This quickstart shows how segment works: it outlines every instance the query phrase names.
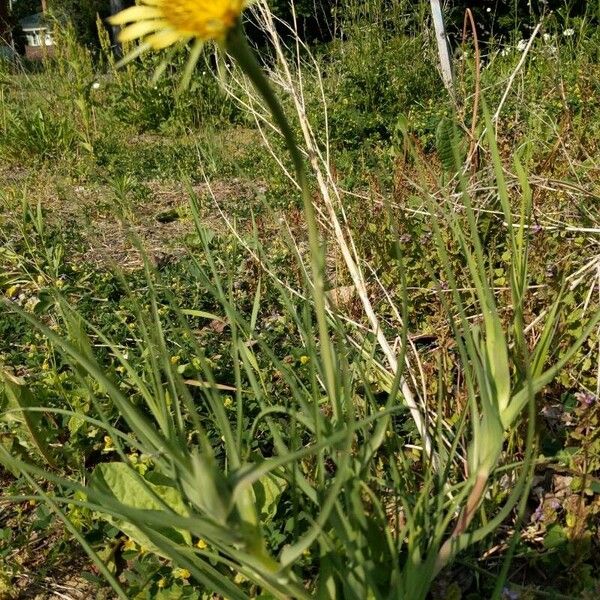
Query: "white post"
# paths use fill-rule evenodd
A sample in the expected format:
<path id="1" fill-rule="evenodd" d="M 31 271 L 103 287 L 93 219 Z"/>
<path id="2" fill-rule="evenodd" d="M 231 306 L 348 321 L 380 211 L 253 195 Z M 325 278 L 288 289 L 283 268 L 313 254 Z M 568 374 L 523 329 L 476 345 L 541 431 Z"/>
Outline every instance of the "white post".
<path id="1" fill-rule="evenodd" d="M 453 80 L 452 65 L 450 55 L 450 49 L 444 23 L 442 8 L 439 0 L 430 0 L 435 31 L 439 54 L 442 77 L 445 85 L 449 92 L 453 94 Z"/>

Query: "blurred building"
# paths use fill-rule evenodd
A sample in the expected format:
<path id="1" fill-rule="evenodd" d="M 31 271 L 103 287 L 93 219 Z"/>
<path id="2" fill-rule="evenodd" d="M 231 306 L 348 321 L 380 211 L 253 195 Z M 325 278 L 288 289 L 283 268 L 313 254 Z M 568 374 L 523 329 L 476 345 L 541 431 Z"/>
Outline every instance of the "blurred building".
<path id="1" fill-rule="evenodd" d="M 19 23 L 26 40 L 25 51 L 26 58 L 34 60 L 43 58 L 52 55 L 55 44 L 51 29 L 44 13 L 40 12 L 21 19 Z"/>

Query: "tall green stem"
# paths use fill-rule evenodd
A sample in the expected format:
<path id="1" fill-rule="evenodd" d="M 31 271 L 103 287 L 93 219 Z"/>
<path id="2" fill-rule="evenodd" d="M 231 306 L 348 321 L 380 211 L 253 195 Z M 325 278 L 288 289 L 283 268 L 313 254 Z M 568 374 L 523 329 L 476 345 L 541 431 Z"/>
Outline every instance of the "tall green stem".
<path id="1" fill-rule="evenodd" d="M 226 50 L 238 63 L 264 100 L 283 136 L 293 162 L 298 183 L 302 191 L 303 206 L 308 232 L 314 290 L 313 297 L 318 325 L 326 387 L 332 404 L 336 421 L 339 414 L 338 400 L 336 393 L 336 381 L 333 349 L 329 335 L 329 329 L 327 321 L 325 287 L 325 256 L 321 247 L 316 216 L 312 200 L 304 158 L 297 145 L 296 138 L 282 107 L 246 40 L 240 23 L 232 29 L 226 41 Z"/>

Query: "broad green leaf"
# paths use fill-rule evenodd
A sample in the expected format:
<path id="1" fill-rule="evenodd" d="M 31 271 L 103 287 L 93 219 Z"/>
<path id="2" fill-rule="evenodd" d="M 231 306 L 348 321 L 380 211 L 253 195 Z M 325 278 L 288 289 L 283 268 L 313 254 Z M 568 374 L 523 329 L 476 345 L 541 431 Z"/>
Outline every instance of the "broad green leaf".
<path id="1" fill-rule="evenodd" d="M 453 146 L 453 133 L 454 133 L 452 121 L 444 116 L 438 124 L 435 134 L 436 138 L 436 148 L 441 162 L 445 170 L 451 172 L 456 171 L 456 164 Z"/>
<path id="2" fill-rule="evenodd" d="M 146 479 L 142 480 L 127 464 L 115 462 L 98 465 L 94 471 L 91 479 L 90 486 L 104 493 L 109 493 L 117 500 L 126 506 L 142 510 L 155 511 L 165 510 L 165 505 L 181 516 L 190 516 L 180 493 L 166 477 L 158 479 L 159 483 L 155 483 Z M 162 554 L 158 548 L 132 523 L 106 515 L 100 516 L 118 528 L 141 546 L 150 549 L 158 554 Z M 160 530 L 161 534 L 179 544 L 184 543 L 191 546 L 192 542 L 190 532 L 177 530 L 169 527 Z"/>
<path id="3" fill-rule="evenodd" d="M 253 486 L 254 493 L 256 501 L 256 508 L 262 522 L 270 522 L 275 516 L 279 500 L 282 494 L 285 490 L 287 486 L 286 480 L 271 473 L 269 473 L 257 481 Z"/>
<path id="4" fill-rule="evenodd" d="M 208 516 L 219 524 L 225 524 L 232 509 L 231 494 L 228 484 L 223 474 L 218 468 L 215 463 L 214 457 L 194 451 L 191 455 L 191 474 L 182 479 L 184 492 L 191 503 Z"/>
<path id="5" fill-rule="evenodd" d="M 71 436 L 74 436 L 85 423 L 85 420 L 83 416 L 79 414 L 74 414 L 69 420 L 67 425 Z"/>
<path id="6" fill-rule="evenodd" d="M 549 527 L 543 541 L 544 548 L 551 549 L 556 548 L 561 546 L 568 542 L 568 537 L 563 527 L 559 525 L 555 524 Z"/>
<path id="7" fill-rule="evenodd" d="M 45 438 L 45 434 L 48 430 L 46 425 L 40 412 L 27 410 L 31 408 L 39 408 L 31 392 L 22 378 L 14 376 L 4 370 L 0 374 L 0 383 L 2 383 L 6 397 L 6 407 L 9 409 L 21 409 L 17 412 L 8 412 L 4 414 L 4 418 L 8 420 L 12 419 L 20 421 L 23 425 L 37 450 L 50 466 L 56 467 L 56 463 L 53 457 Z"/>

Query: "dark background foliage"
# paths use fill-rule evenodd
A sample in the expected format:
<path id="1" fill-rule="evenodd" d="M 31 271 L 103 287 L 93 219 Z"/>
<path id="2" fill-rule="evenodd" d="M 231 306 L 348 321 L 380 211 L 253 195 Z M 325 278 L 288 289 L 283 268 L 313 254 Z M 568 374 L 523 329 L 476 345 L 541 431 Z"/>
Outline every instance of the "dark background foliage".
<path id="1" fill-rule="evenodd" d="M 448 2 L 447 15 L 449 28 L 456 34 L 462 27 L 464 13 L 468 7 L 472 10 L 478 27 L 480 36 L 484 39 L 494 36 L 506 36 L 516 31 L 526 33 L 541 17 L 554 18 L 564 21 L 576 17 L 586 17 L 597 22 L 600 16 L 600 2 L 596 0 L 533 0 L 529 1 L 519 0 L 483 0 L 479 2 L 467 1 Z"/>
<path id="2" fill-rule="evenodd" d="M 524 33 L 542 16 L 567 20 L 574 17 L 584 17 L 597 22 L 600 18 L 600 0 L 504 0 L 482 0 L 478 2 L 457 0 L 445 3 L 446 18 L 451 37 L 455 40 L 460 34 L 465 9 L 470 8 L 475 15 L 480 37 L 484 40 L 492 37 L 507 36 L 516 31 Z M 296 0 L 295 9 L 300 28 L 308 42 L 329 40 L 336 29 L 355 11 L 367 12 L 371 0 L 356 0 L 349 2 L 338 0 Z M 96 25 L 97 14 L 103 19 L 118 7 L 132 5 L 132 0 L 48 0 L 48 5 L 54 14 L 62 18 L 67 17 L 72 21 L 82 42 L 93 45 L 97 42 Z M 15 20 L 40 10 L 40 0 L 20 0 L 15 4 L 14 13 Z M 289 0 L 271 0 L 270 5 L 283 19 L 291 20 L 292 16 Z M 420 14 L 419 5 L 428 5 L 430 0 L 416 0 L 414 14 Z M 393 8 L 394 0 L 388 0 L 390 13 Z"/>

